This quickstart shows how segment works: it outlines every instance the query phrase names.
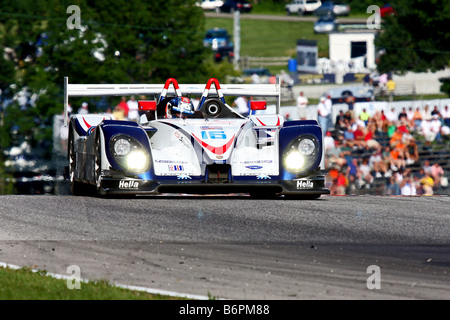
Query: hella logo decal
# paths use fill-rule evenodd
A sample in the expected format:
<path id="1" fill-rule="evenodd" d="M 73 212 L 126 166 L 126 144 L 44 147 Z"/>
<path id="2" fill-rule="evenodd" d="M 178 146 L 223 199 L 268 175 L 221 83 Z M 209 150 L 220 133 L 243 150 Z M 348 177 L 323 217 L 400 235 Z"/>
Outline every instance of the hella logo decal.
<path id="1" fill-rule="evenodd" d="M 314 185 L 312 181 L 308 180 L 297 180 L 297 189 L 310 189 L 314 187 Z"/>
<path id="2" fill-rule="evenodd" d="M 120 180 L 119 183 L 119 188 L 122 189 L 137 189 L 139 187 L 139 183 L 138 181 L 126 180 Z"/>

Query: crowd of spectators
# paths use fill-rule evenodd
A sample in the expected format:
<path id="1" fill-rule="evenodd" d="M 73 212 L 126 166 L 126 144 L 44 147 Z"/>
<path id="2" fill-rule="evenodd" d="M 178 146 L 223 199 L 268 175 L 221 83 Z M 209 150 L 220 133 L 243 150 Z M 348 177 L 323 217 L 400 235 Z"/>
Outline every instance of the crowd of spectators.
<path id="1" fill-rule="evenodd" d="M 392 109 L 386 112 L 382 110 L 369 114 L 364 108 L 359 114 L 355 114 L 351 111 L 340 111 L 336 118 L 334 130 L 330 129 L 326 132 L 324 139 L 325 151 L 325 166 L 329 173 L 327 183 L 332 195 L 347 195 L 367 193 L 374 193 L 388 195 L 433 195 L 437 189 L 447 184 L 447 180 L 444 176 L 444 170 L 438 163 L 439 158 L 429 159 L 420 159 L 417 140 L 421 139 L 423 143 L 429 145 L 449 141 L 450 137 L 450 116 L 447 105 L 441 111 L 437 107 L 431 108 L 426 106 L 422 108 L 403 108 L 399 113 Z"/>

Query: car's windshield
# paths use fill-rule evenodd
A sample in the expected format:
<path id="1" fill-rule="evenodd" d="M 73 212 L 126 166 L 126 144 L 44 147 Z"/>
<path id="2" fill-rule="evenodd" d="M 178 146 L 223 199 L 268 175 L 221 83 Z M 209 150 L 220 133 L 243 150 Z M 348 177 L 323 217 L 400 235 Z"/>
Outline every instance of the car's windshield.
<path id="1" fill-rule="evenodd" d="M 213 31 L 208 31 L 206 35 L 206 38 L 210 39 L 217 38 L 228 38 L 229 36 L 227 31 L 225 30 L 217 30 Z"/>

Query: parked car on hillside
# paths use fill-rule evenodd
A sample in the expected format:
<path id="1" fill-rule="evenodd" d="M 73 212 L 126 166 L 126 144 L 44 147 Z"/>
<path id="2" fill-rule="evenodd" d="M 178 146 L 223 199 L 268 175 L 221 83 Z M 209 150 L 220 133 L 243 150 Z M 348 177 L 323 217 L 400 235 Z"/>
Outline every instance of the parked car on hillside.
<path id="1" fill-rule="evenodd" d="M 351 9 L 350 5 L 337 1 L 325 1 L 327 2 L 323 2 L 321 6 L 315 11 L 315 14 L 320 16 L 334 14 L 332 15 L 339 16 L 348 16 L 351 10 Z"/>
<path id="2" fill-rule="evenodd" d="M 204 46 L 211 49 L 214 55 L 214 61 L 219 62 L 227 58 L 230 63 L 234 59 L 234 46 L 230 39 L 231 37 L 226 29 L 218 28 L 214 28 L 207 31 L 205 37 L 203 41 Z"/>
<path id="3" fill-rule="evenodd" d="M 232 13 L 236 11 L 238 11 L 244 13 L 249 13 L 252 9 L 252 4 L 245 0 L 226 0 L 222 6 L 218 8 L 218 11 L 221 12 Z"/>
<path id="4" fill-rule="evenodd" d="M 285 6 L 286 11 L 288 15 L 292 15 L 295 14 L 300 15 L 300 16 L 308 13 L 312 13 L 322 5 L 320 4 L 322 4 L 320 0 L 293 0 L 293 1 Z"/>
<path id="5" fill-rule="evenodd" d="M 336 17 L 333 15 L 324 15 L 326 16 L 322 16 L 315 22 L 314 27 L 314 32 L 317 33 L 328 33 L 338 31 L 338 25 Z"/>
<path id="6" fill-rule="evenodd" d="M 199 5 L 202 9 L 210 11 L 214 11 L 216 10 L 223 5 L 224 1 L 220 0 L 203 0 L 201 1 L 196 3 L 198 7 Z"/>
<path id="7" fill-rule="evenodd" d="M 374 99 L 373 86 L 347 86 L 345 87 L 337 87 L 329 90 L 322 95 L 325 97 L 330 96 L 333 104 L 346 103 L 346 98 L 350 96 L 355 97 L 355 102 L 362 102 L 373 101 Z"/>
<path id="8" fill-rule="evenodd" d="M 391 5 L 387 4 L 380 8 L 380 14 L 381 18 L 388 16 L 393 16 L 397 15 L 397 13 L 393 7 Z"/>

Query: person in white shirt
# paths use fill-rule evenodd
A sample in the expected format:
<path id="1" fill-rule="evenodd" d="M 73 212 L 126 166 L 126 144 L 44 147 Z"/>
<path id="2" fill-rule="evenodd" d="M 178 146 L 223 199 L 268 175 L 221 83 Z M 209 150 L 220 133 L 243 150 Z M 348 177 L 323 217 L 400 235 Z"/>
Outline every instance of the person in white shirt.
<path id="1" fill-rule="evenodd" d="M 398 119 L 398 117 L 396 113 L 395 114 L 395 109 L 393 108 L 391 108 L 391 110 L 387 112 L 386 113 L 385 115 L 388 121 L 392 122 L 396 122 Z"/>
<path id="2" fill-rule="evenodd" d="M 325 135 L 328 130 L 328 119 L 329 111 L 325 103 L 325 97 L 321 97 L 318 106 L 318 121 L 322 129 L 322 134 Z"/>
<path id="3" fill-rule="evenodd" d="M 129 109 L 128 114 L 128 119 L 131 121 L 136 121 L 136 123 L 139 119 L 138 103 L 135 98 L 134 96 L 131 96 L 127 103 Z"/>
<path id="4" fill-rule="evenodd" d="M 424 109 L 422 111 L 422 120 L 430 120 L 432 119 L 431 110 L 430 110 L 428 105 L 425 105 Z"/>
<path id="5" fill-rule="evenodd" d="M 246 98 L 241 96 L 242 97 L 237 97 L 234 101 L 232 105 L 232 107 L 235 107 L 235 105 L 238 109 L 238 113 L 239 113 L 244 116 L 247 116 L 249 112 L 248 102 L 247 102 Z"/>
<path id="6" fill-rule="evenodd" d="M 88 108 L 88 104 L 87 102 L 83 102 L 81 106 L 82 107 L 78 109 L 78 114 L 88 114 L 89 112 Z"/>
<path id="7" fill-rule="evenodd" d="M 298 116 L 300 120 L 305 120 L 307 117 L 307 106 L 309 102 L 307 97 L 305 97 L 303 92 L 300 92 L 299 96 L 297 98 L 297 102 Z"/>

